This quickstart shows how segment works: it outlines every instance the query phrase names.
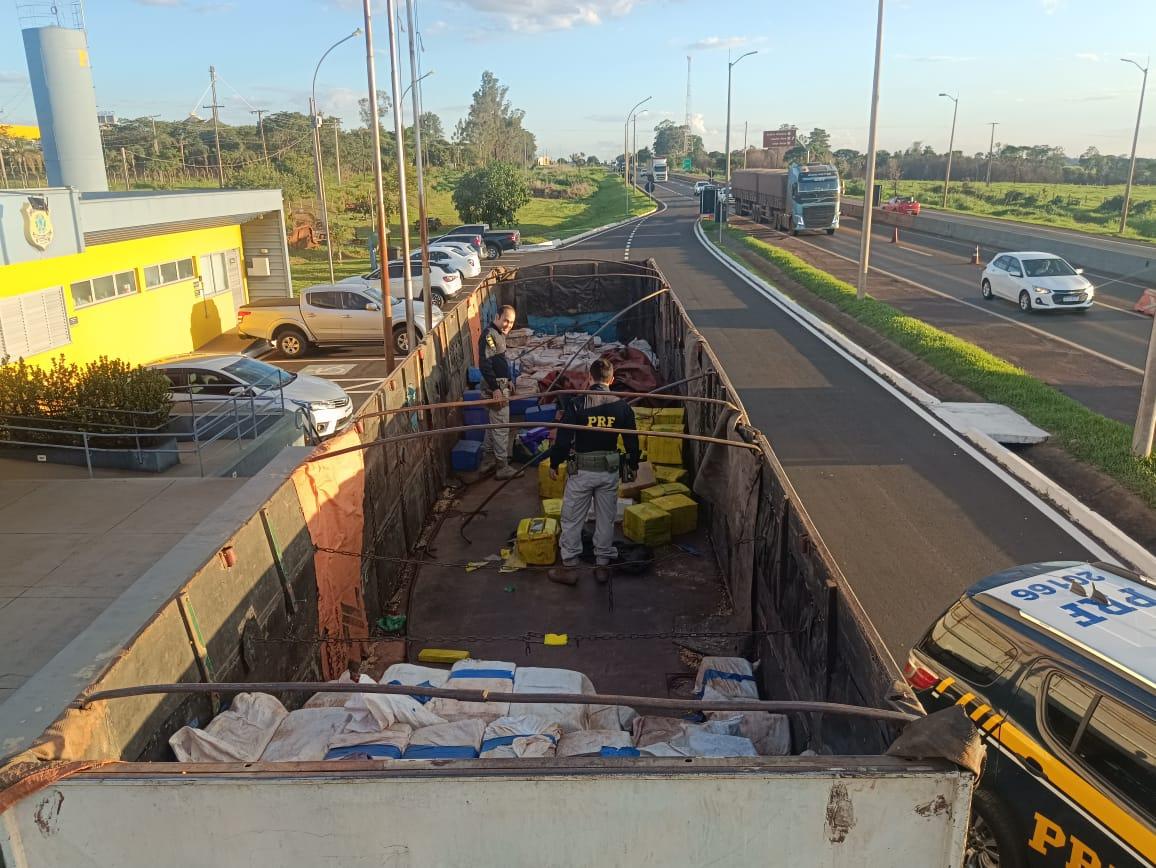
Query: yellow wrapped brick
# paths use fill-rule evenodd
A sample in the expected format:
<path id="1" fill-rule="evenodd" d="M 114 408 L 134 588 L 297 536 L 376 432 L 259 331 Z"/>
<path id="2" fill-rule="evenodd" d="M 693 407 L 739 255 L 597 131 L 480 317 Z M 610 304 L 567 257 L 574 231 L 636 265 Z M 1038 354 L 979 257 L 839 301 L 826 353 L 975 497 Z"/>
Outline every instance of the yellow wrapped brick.
<path id="1" fill-rule="evenodd" d="M 550 460 L 546 458 L 538 464 L 538 493 L 540 498 L 547 499 L 562 498 L 564 491 L 567 472 L 567 466 L 564 462 L 558 469 L 558 479 L 553 481 L 550 477 Z"/>
<path id="2" fill-rule="evenodd" d="M 658 408 L 633 406 L 632 407 L 639 428 L 649 428 L 653 423 L 656 415 L 659 411 Z"/>
<path id="3" fill-rule="evenodd" d="M 551 498 L 542 500 L 542 511 L 545 516 L 560 522 L 563 502 L 562 498 Z"/>
<path id="4" fill-rule="evenodd" d="M 664 483 L 651 486 L 643 490 L 641 494 L 641 499 L 643 503 L 652 502 L 657 499 L 665 496 L 681 494 L 681 495 L 690 496 L 690 490 L 685 484 L 674 482 L 676 483 Z"/>
<path id="5" fill-rule="evenodd" d="M 672 425 L 676 426 L 681 430 L 685 425 L 685 409 L 681 407 L 668 407 L 657 410 L 654 417 L 654 425 Z"/>
<path id="6" fill-rule="evenodd" d="M 668 513 L 671 518 L 671 526 L 670 531 L 672 536 L 677 536 L 693 531 L 697 525 L 697 503 L 691 498 L 684 494 L 673 494 L 653 499 L 650 504 L 658 507 Z"/>
<path id="7" fill-rule="evenodd" d="M 558 522 L 554 518 L 544 517 L 522 519 L 519 524 L 517 534 L 517 552 L 528 565 L 550 565 L 554 563 L 557 555 Z"/>
<path id="8" fill-rule="evenodd" d="M 651 435 L 646 438 L 647 442 L 647 454 L 650 461 L 654 463 L 681 466 L 683 462 L 682 452 L 683 440 L 675 438 L 655 436 Z M 651 430 L 657 432 L 682 433 L 682 427 L 677 425 L 667 425 L 655 424 Z"/>
<path id="9" fill-rule="evenodd" d="M 625 510 L 623 526 L 624 535 L 631 540 L 652 547 L 668 544 L 671 538 L 671 517 L 669 513 L 650 503 L 632 505 Z"/>
<path id="10" fill-rule="evenodd" d="M 677 482 L 684 483 L 688 477 L 688 473 L 685 468 L 669 465 L 654 465 L 654 474 L 657 481 L 661 483 Z"/>

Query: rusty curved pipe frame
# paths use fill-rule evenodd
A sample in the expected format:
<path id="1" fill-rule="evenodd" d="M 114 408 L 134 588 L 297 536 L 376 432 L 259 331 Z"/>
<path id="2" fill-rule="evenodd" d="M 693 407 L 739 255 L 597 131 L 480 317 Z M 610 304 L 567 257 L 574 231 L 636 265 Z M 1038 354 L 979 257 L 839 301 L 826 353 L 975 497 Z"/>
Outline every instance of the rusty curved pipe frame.
<path id="1" fill-rule="evenodd" d="M 475 702 L 512 702 L 538 704 L 604 705 L 699 711 L 740 711 L 786 713 L 824 713 L 868 718 L 906 724 L 920 719 L 920 715 L 894 710 L 818 701 L 768 700 L 712 700 L 676 699 L 627 695 L 550 693 L 521 693 L 400 685 L 360 684 L 333 682 L 184 682 L 177 683 L 142 685 L 98 691 L 79 698 L 70 705 L 74 708 L 85 709 L 93 703 L 123 698 L 162 694 L 321 692 L 358 693 L 444 698 Z"/>

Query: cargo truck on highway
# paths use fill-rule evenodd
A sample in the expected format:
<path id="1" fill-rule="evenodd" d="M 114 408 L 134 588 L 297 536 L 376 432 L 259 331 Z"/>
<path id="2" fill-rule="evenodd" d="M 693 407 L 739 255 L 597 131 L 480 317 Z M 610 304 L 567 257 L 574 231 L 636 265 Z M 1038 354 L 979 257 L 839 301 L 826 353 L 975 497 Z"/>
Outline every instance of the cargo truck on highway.
<path id="1" fill-rule="evenodd" d="M 803 231 L 823 231 L 833 235 L 839 226 L 841 185 L 837 167 L 827 164 L 812 163 L 803 165 L 793 165 L 786 169 L 743 169 L 732 173 L 731 192 L 735 213 L 770 225 L 777 229 L 795 235 Z"/>
<path id="2" fill-rule="evenodd" d="M 734 866 L 963 866 L 971 795 L 984 748 L 961 710 L 927 718 L 827 549 L 766 437 L 752 426 L 734 385 L 653 262 L 574 260 L 493 273 L 436 326 L 369 399 L 354 425 L 283 480 L 253 479 L 266 496 L 245 496 L 239 527 L 204 551 L 181 554 L 197 568 L 168 589 L 126 601 L 160 607 L 139 623 L 116 611 L 125 639 L 96 653 L 81 641 L 28 683 L 36 698 L 0 728 L 0 865 L 27 868 L 89 864 L 139 868 L 213 865 Z M 678 399 L 643 398 L 654 420 L 645 448 L 665 477 L 684 480 L 691 522 L 672 543 L 654 538 L 650 556 L 598 586 L 588 574 L 575 588 L 547 581 L 544 567 L 501 563 L 512 528 L 547 511 L 554 480 L 533 466 L 491 499 L 492 481 L 453 476 L 460 456 L 476 450 L 458 429 L 478 335 L 503 304 L 515 305 L 519 323 L 559 344 L 556 350 L 524 333 L 507 338 L 525 368 L 580 356 L 600 337 L 621 381 L 644 375 Z M 344 685 L 325 684 L 357 661 L 374 675 L 348 676 Z M 942 738 L 945 719 L 967 734 L 968 745 Z M 464 655 L 470 659 L 431 670 L 418 662 Z M 655 441 L 685 435 L 704 438 L 661 450 Z M 532 386 L 524 412 L 553 400 Z M 64 688 L 82 676 L 82 702 Z M 731 715 L 739 700 L 757 706 Z M 561 726 L 538 727 L 544 714 Z"/>
<path id="3" fill-rule="evenodd" d="M 655 182 L 664 182 L 668 180 L 668 163 L 666 158 L 655 158 L 652 162 L 652 167 L 651 174 Z"/>

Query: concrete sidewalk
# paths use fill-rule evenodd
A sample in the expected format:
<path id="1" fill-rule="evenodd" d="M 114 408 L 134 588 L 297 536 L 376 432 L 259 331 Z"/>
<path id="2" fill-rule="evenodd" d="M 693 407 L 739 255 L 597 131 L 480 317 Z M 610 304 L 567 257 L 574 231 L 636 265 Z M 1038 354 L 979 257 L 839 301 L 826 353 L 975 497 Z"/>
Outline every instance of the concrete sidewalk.
<path id="1" fill-rule="evenodd" d="M 80 633 L 127 588 L 248 480 L 247 479 L 21 479 L 0 481 L 0 603 L 0 704 Z"/>

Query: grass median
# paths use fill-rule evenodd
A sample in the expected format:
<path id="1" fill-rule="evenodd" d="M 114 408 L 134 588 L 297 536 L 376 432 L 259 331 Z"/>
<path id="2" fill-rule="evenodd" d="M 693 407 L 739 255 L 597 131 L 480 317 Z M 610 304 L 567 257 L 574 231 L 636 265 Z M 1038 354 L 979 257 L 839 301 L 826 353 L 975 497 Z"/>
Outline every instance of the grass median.
<path id="1" fill-rule="evenodd" d="M 970 389 L 987 401 L 1006 405 L 1051 434 L 1051 441 L 1079 460 L 1106 473 L 1156 508 L 1156 463 L 1131 456 L 1132 428 L 1096 413 L 1051 386 L 981 348 L 904 313 L 886 303 L 871 298 L 857 299 L 855 288 L 786 251 L 728 227 L 725 244 L 753 252 L 796 283 L 919 358 L 959 384 Z"/>

